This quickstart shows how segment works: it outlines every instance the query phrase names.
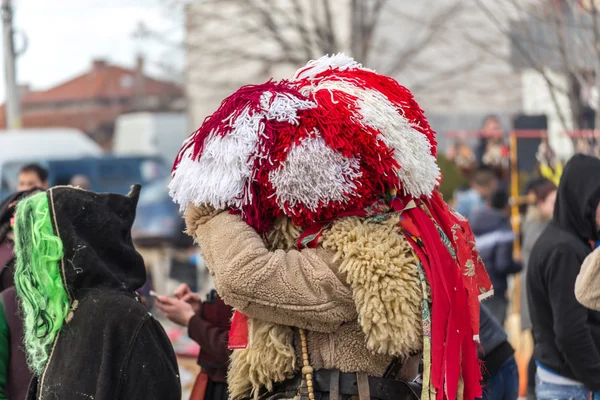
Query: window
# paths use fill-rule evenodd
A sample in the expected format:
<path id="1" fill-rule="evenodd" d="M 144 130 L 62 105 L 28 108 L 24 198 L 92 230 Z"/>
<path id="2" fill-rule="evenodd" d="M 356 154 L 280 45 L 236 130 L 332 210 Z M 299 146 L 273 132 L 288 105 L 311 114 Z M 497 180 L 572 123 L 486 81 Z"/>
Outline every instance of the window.
<path id="1" fill-rule="evenodd" d="M 133 76 L 129 75 L 125 75 L 121 77 L 120 83 L 121 87 L 126 88 L 132 88 L 134 85 L 135 80 Z"/>

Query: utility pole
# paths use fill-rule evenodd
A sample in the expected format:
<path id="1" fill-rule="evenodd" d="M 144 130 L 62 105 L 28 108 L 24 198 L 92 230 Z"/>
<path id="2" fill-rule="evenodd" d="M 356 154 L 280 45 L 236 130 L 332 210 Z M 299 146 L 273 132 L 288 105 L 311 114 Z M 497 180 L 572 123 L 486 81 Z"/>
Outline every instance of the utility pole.
<path id="1" fill-rule="evenodd" d="M 21 129 L 21 108 L 19 92 L 16 77 L 16 65 L 15 63 L 17 55 L 15 51 L 14 40 L 14 31 L 12 22 L 13 16 L 13 10 L 11 0 L 2 0 L 2 6 L 3 34 L 5 78 L 6 84 L 6 107 L 5 107 L 7 126 L 8 129 Z"/>

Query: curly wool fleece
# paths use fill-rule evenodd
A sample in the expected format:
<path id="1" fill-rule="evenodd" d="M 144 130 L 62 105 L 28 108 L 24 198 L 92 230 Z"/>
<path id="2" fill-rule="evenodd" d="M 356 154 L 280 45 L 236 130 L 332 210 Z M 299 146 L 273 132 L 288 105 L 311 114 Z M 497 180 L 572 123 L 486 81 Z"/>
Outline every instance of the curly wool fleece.
<path id="1" fill-rule="evenodd" d="M 369 222 L 353 217 L 339 220 L 323 235 L 322 247 L 335 252 L 342 261 L 340 272 L 346 276 L 346 282 L 352 288 L 362 330 L 365 335 L 367 348 L 375 353 L 406 358 L 423 348 L 421 312 L 422 293 L 417 264 L 409 244 L 397 227 L 397 217 L 381 223 Z M 281 382 L 298 370 L 293 343 L 293 328 L 254 319 L 250 319 L 250 343 L 247 349 L 233 351 L 231 359 L 228 380 L 231 399 L 238 399 L 250 396 L 257 398 L 261 388 L 271 389 L 274 382 Z M 298 229 L 285 218 L 276 223 L 275 229 L 264 237 L 270 249 L 288 249 L 294 246 L 299 233 Z"/>
<path id="2" fill-rule="evenodd" d="M 404 358 L 421 349 L 423 344 L 421 315 L 423 293 L 417 263 L 410 244 L 399 231 L 397 216 L 380 223 L 367 222 L 356 217 L 345 218 L 334 224 L 323 236 L 323 247 L 336 252 L 336 256 L 343 259 L 339 271 L 347 275 L 347 282 L 352 288 L 359 317 L 358 320 L 367 339 L 367 348 L 375 352 Z"/>

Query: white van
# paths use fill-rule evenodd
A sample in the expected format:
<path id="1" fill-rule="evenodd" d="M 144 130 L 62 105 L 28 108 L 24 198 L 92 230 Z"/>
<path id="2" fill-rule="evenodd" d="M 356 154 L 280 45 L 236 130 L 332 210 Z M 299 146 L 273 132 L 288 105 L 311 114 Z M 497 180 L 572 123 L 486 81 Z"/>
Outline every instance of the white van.
<path id="1" fill-rule="evenodd" d="M 93 156 L 103 156 L 102 148 L 80 130 L 66 128 L 41 128 L 39 129 L 0 130 L 0 194 L 10 192 L 16 187 L 18 171 L 23 163 L 42 163 L 46 161 L 72 159 Z"/>
<path id="2" fill-rule="evenodd" d="M 147 112 L 137 112 L 120 115 L 116 120 L 113 144 L 113 151 L 114 155 L 135 156 L 159 156 L 169 163 L 173 162 L 183 142 L 189 135 L 189 122 L 186 114 L 179 112 L 161 112 L 157 113 Z"/>

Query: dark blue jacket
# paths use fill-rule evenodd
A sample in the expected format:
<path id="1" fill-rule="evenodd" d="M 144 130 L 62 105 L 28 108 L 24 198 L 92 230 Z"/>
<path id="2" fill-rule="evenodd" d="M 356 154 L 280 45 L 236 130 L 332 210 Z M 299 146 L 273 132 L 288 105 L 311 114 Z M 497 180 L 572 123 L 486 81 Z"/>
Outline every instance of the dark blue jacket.
<path id="1" fill-rule="evenodd" d="M 509 219 L 499 211 L 485 207 L 474 212 L 469 222 L 476 238 L 477 247 L 493 284 L 496 295 L 504 295 L 507 288 L 507 279 L 508 275 L 520 272 L 522 267 L 521 263 L 513 261 L 513 245 L 515 237 L 511 227 Z"/>
<path id="2" fill-rule="evenodd" d="M 485 362 L 485 368 L 483 371 L 484 380 L 495 374 L 514 353 L 514 350 L 508 342 L 506 333 L 498 321 L 494 317 L 484 304 L 480 304 L 480 340 L 481 344 L 480 351 L 480 358 Z"/>
<path id="3" fill-rule="evenodd" d="M 508 340 L 506 332 L 501 325 L 487 308 L 484 304 L 480 303 L 480 338 L 482 354 L 483 358 L 486 355 L 491 353 L 501 345 Z"/>

